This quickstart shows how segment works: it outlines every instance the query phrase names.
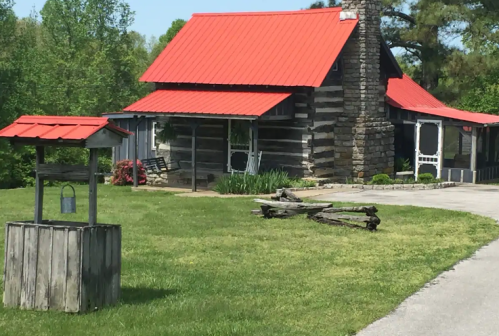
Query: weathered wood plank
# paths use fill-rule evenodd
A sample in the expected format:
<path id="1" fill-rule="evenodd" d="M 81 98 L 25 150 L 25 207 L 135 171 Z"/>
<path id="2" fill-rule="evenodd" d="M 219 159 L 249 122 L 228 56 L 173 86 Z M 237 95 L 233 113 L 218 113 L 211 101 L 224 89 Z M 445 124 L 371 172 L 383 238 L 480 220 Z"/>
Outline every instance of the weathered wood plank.
<path id="1" fill-rule="evenodd" d="M 303 140 L 305 135 L 310 135 L 308 128 L 295 129 L 279 128 L 268 128 L 260 127 L 260 135 L 259 133 L 260 138 L 268 140 L 275 139 Z"/>
<path id="2" fill-rule="evenodd" d="M 371 216 L 378 212 L 378 209 L 374 206 L 360 206 L 358 207 L 350 207 L 332 208 L 324 209 L 323 212 L 329 213 L 350 212 L 358 212 L 365 213 Z"/>
<path id="3" fill-rule="evenodd" d="M 95 238 L 95 248 L 90 251 L 93 260 L 92 267 L 92 274 L 94 278 L 94 282 L 95 286 L 94 288 L 95 292 L 95 308 L 100 309 L 103 304 L 103 287 L 102 270 L 104 258 L 104 254 L 105 250 L 104 247 L 105 241 L 105 237 L 102 229 L 97 228 L 94 230 Z"/>
<path id="4" fill-rule="evenodd" d="M 26 227 L 24 231 L 24 259 L 23 263 L 24 267 L 23 272 L 21 299 L 21 308 L 26 309 L 35 309 L 36 289 L 37 270 L 38 248 L 38 236 L 39 228 L 35 225 L 30 227 Z"/>
<path id="5" fill-rule="evenodd" d="M 35 308 L 38 310 L 48 310 L 50 307 L 50 282 L 52 258 L 53 238 L 53 227 L 41 226 L 39 233 L 39 246 L 42 247 L 38 251 L 37 276 L 36 281 L 36 289 Z"/>
<path id="6" fill-rule="evenodd" d="M 330 109 L 334 109 L 333 113 L 334 112 L 342 112 L 343 110 L 344 103 L 342 99 L 340 98 L 330 98 L 318 97 L 315 102 L 314 106 L 316 107 L 316 112 L 319 113 L 321 109 L 327 110 Z M 321 101 L 325 99 L 329 99 L 329 101 L 325 102 Z M 324 111 L 327 112 L 329 111 Z"/>
<path id="7" fill-rule="evenodd" d="M 10 225 L 7 223 L 5 226 L 5 231 L 4 238 L 5 236 L 4 251 L 4 259 L 3 280 L 4 290 L 6 290 L 7 285 L 6 287 L 7 271 L 8 265 L 7 260 L 8 262 L 8 256 L 10 252 L 9 247 L 9 229 Z M 4 304 L 5 302 L 5 296 L 4 298 Z"/>
<path id="8" fill-rule="evenodd" d="M 7 234 L 8 244 L 8 249 L 5 266 L 6 270 L 6 278 L 4 284 L 4 305 L 7 307 L 19 307 L 21 298 L 21 290 L 23 259 L 23 253 L 24 245 L 23 232 L 24 228 L 18 225 L 6 224 L 10 226 Z"/>
<path id="9" fill-rule="evenodd" d="M 80 284 L 81 297 L 80 302 L 80 308 L 81 312 L 85 312 L 93 310 L 95 306 L 94 301 L 94 297 L 92 288 L 91 267 L 91 250 L 92 246 L 91 243 L 92 237 L 91 233 L 92 229 L 88 228 L 81 229 L 81 266 L 82 278 Z"/>
<path id="10" fill-rule="evenodd" d="M 114 233 L 112 253 L 112 281 L 113 303 L 119 302 L 121 295 L 121 267 L 122 263 L 121 256 L 121 251 L 122 231 L 121 226 L 115 226 L 114 229 Z"/>
<path id="11" fill-rule="evenodd" d="M 357 222 L 366 223 L 374 222 L 376 221 L 376 217 L 366 216 L 357 216 L 334 213 L 320 212 L 322 213 L 317 214 L 326 219 L 337 220 L 342 221 L 340 220 L 345 220 Z"/>
<path id="12" fill-rule="evenodd" d="M 78 181 L 87 182 L 89 179 L 89 167 L 82 165 L 72 165 L 50 164 L 40 164 L 37 169 L 37 172 L 40 178 L 46 180 L 73 181 Z"/>
<path id="13" fill-rule="evenodd" d="M 309 215 L 309 218 L 317 221 L 323 223 L 330 225 L 345 226 L 352 228 L 357 228 L 364 229 L 372 231 L 376 231 L 377 227 L 380 223 L 380 219 L 376 215 L 372 216 L 356 216 L 346 215 L 335 213 L 320 212 L 313 215 Z M 367 223 L 365 227 L 360 226 L 346 222 L 344 221 L 351 221 Z"/>
<path id="14" fill-rule="evenodd" d="M 53 231 L 53 250 L 51 264 L 51 269 L 50 294 L 49 301 L 50 309 L 64 311 L 65 307 L 65 296 L 66 272 L 67 242 L 64 229 L 55 227 Z"/>
<path id="15" fill-rule="evenodd" d="M 206 150 L 204 149 L 213 150 L 218 150 L 222 151 L 224 147 L 223 146 L 223 137 L 217 138 L 201 139 L 198 136 L 198 150 Z M 170 143 L 172 149 L 177 148 L 183 148 L 190 149 L 192 144 L 192 137 L 181 137 L 183 138 L 178 138 Z"/>
<path id="16" fill-rule="evenodd" d="M 112 251 L 114 234 L 112 233 L 114 232 L 113 228 L 107 228 L 104 230 L 105 236 L 105 248 L 103 269 L 104 297 L 103 301 L 103 305 L 105 306 L 113 304 L 112 279 Z"/>
<path id="17" fill-rule="evenodd" d="M 332 203 L 297 203 L 299 202 L 293 203 L 289 202 L 271 201 L 260 199 L 253 199 L 257 203 L 263 204 L 272 208 L 278 208 L 290 210 L 298 210 L 302 209 L 313 210 L 328 208 L 332 207 Z"/>
<path id="18" fill-rule="evenodd" d="M 263 215 L 264 218 L 268 218 L 285 219 L 293 217 L 304 213 L 303 210 L 284 210 L 270 209 L 266 209 L 269 207 L 263 206 L 262 205 L 262 210 L 259 210 L 259 213 Z"/>
<path id="19" fill-rule="evenodd" d="M 80 289 L 81 275 L 81 238 L 79 230 L 68 230 L 67 242 L 68 250 L 66 268 L 66 279 L 67 279 L 65 312 L 79 312 L 80 308 L 80 297 L 81 293 Z"/>
<path id="20" fill-rule="evenodd" d="M 297 202 L 302 203 L 303 201 L 302 199 L 298 197 L 292 192 L 288 189 L 280 189 L 276 191 L 276 196 L 271 198 L 274 200 L 287 199 L 283 202 Z"/>
<path id="21" fill-rule="evenodd" d="M 334 150 L 330 150 L 332 151 L 316 152 L 314 154 L 314 159 L 319 159 L 334 158 L 335 152 Z"/>
<path id="22" fill-rule="evenodd" d="M 341 85 L 338 85 L 334 86 L 326 86 L 318 87 L 314 89 L 314 94 L 317 95 L 317 93 L 322 92 L 341 92 L 343 91 L 343 87 Z"/>
<path id="23" fill-rule="evenodd" d="M 308 218 L 317 222 L 333 226 L 343 226 L 355 229 L 368 230 L 366 229 L 368 228 L 357 225 L 335 220 L 327 219 L 320 216 L 314 215 L 313 215 Z"/>

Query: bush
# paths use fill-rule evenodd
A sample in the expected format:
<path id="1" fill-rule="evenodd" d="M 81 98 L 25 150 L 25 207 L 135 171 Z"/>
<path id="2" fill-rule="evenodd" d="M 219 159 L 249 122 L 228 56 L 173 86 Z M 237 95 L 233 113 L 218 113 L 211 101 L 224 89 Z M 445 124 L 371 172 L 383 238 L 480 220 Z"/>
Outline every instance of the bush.
<path id="1" fill-rule="evenodd" d="M 266 194 L 273 193 L 280 188 L 289 188 L 292 184 L 287 172 L 281 171 L 271 171 L 258 175 L 240 174 L 236 174 L 224 176 L 219 179 L 214 189 L 217 192 L 221 194 Z"/>
<path id="2" fill-rule="evenodd" d="M 395 160 L 395 170 L 396 172 L 411 171 L 412 168 L 410 164 L 410 159 L 398 158 Z"/>
<path id="3" fill-rule="evenodd" d="M 294 178 L 290 179 L 290 184 L 292 188 L 307 188 L 316 187 L 316 183 L 314 181 L 306 180 L 298 178 Z"/>
<path id="4" fill-rule="evenodd" d="M 112 180 L 112 184 L 120 186 L 133 184 L 133 161 L 129 160 L 124 160 L 117 162 L 116 166 L 114 170 Z M 137 159 L 138 177 L 138 185 L 145 185 L 147 180 L 146 172 L 141 162 Z"/>
<path id="5" fill-rule="evenodd" d="M 431 183 L 435 183 L 436 179 L 434 177 L 431 173 L 426 173 L 418 175 L 418 177 L 417 182 L 420 183 L 427 184 Z"/>
<path id="6" fill-rule="evenodd" d="M 391 178 L 386 174 L 379 174 L 372 177 L 371 184 L 379 185 L 383 185 L 392 184 L 393 182 Z"/>

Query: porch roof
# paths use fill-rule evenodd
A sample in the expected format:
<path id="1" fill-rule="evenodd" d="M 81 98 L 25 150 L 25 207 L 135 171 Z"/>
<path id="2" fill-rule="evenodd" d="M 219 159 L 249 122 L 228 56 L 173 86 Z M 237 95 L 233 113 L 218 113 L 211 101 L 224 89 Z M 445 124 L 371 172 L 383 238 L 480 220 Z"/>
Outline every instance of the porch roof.
<path id="1" fill-rule="evenodd" d="M 444 103 L 440 101 L 419 85 L 408 76 L 404 74 L 403 79 L 393 78 L 389 79 L 387 94 L 389 104 L 394 107 L 415 112 L 441 117 L 453 119 L 479 124 L 487 125 L 499 123 L 499 116 L 481 113 L 470 112 L 448 107 Z"/>
<path id="2" fill-rule="evenodd" d="M 279 93 L 267 92 L 211 91 L 197 90 L 158 90 L 124 109 L 124 112 L 145 113 L 158 113 L 190 115 L 202 116 L 206 115 L 239 116 L 248 117 L 248 119 L 255 119 L 261 116 L 268 111 L 287 98 L 291 96 L 290 92 Z"/>

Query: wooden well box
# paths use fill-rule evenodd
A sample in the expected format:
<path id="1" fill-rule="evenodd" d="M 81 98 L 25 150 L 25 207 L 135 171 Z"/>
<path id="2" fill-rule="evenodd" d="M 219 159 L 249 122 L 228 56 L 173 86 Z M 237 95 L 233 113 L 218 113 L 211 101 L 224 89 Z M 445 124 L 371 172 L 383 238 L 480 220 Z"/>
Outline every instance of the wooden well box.
<path id="1" fill-rule="evenodd" d="M 42 225 L 27 221 L 6 223 L 5 231 L 4 305 L 8 307 L 35 310 L 55 310 L 76 313 L 88 312 L 118 303 L 120 296 L 121 254 L 121 225 L 104 225 L 98 224 L 91 226 L 87 223 L 44 221 Z"/>
<path id="2" fill-rule="evenodd" d="M 117 304 L 120 298 L 121 266 L 121 226 L 97 224 L 97 208 L 98 176 L 104 175 L 98 172 L 98 148 L 109 148 L 121 145 L 123 139 L 134 134 L 116 126 L 106 118 L 94 117 L 22 116 L 13 123 L 0 131 L 0 138 L 7 138 L 14 145 L 36 145 L 35 194 L 34 221 L 8 222 L 5 227 L 4 295 L 3 300 L 5 307 L 35 310 L 54 310 L 75 313 L 91 312 L 102 307 Z M 88 182 L 88 223 L 43 220 L 44 185 L 45 181 Z M 46 146 L 55 147 L 76 147 L 89 149 L 89 161 L 88 166 L 45 163 L 45 150 Z M 71 206 L 64 208 L 63 186 L 61 193 L 61 213 L 72 213 L 76 211 L 75 203 L 70 202 Z M 136 171 L 136 161 L 133 166 Z"/>

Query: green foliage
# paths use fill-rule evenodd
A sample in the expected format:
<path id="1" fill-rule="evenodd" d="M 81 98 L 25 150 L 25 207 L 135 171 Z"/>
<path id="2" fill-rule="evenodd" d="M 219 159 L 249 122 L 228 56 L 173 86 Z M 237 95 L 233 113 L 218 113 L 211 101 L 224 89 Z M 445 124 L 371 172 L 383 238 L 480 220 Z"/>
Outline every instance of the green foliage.
<path id="1" fill-rule="evenodd" d="M 34 147 L 21 147 L 14 150 L 7 141 L 0 140 L 0 189 L 7 188 L 14 188 L 30 186 L 34 184 L 33 172 L 36 155 Z"/>
<path id="2" fill-rule="evenodd" d="M 396 172 L 411 171 L 412 168 L 410 164 L 410 159 L 398 158 L 395 160 L 395 170 Z"/>
<path id="3" fill-rule="evenodd" d="M 157 133 L 157 139 L 164 143 L 168 143 L 177 139 L 178 133 L 177 135 L 177 131 L 174 126 L 171 122 L 165 122 L 162 126 L 161 130 Z"/>
<path id="4" fill-rule="evenodd" d="M 379 185 L 385 185 L 392 184 L 393 182 L 393 180 L 386 174 L 380 174 L 373 176 L 373 177 L 370 183 L 370 184 Z"/>
<path id="5" fill-rule="evenodd" d="M 290 180 L 290 184 L 291 188 L 309 188 L 316 187 L 316 183 L 314 181 L 306 180 L 298 178 L 291 178 Z"/>
<path id="6" fill-rule="evenodd" d="M 278 189 L 291 187 L 292 183 L 287 173 L 283 171 L 271 171 L 260 175 L 238 174 L 234 174 L 222 177 L 218 180 L 214 190 L 215 191 L 221 194 L 247 194 L 252 195 L 273 193 Z"/>
<path id="7" fill-rule="evenodd" d="M 173 21 L 170 27 L 164 35 L 160 36 L 158 43 L 153 47 L 151 54 L 151 63 L 157 58 L 166 47 L 180 31 L 186 23 L 186 21 L 182 19 L 178 19 Z"/>
<path id="8" fill-rule="evenodd" d="M 250 126 L 249 122 L 241 120 L 232 120 L 231 125 L 230 136 L 231 136 L 230 140 L 232 144 L 238 144 L 245 145 L 249 143 L 250 139 Z"/>
<path id="9" fill-rule="evenodd" d="M 417 181 L 418 183 L 427 184 L 434 183 L 438 183 L 443 182 L 439 179 L 437 179 L 430 173 L 426 173 L 418 175 Z"/>
<path id="10" fill-rule="evenodd" d="M 47 0 L 40 14 L 18 20 L 12 10 L 13 1 L 0 0 L 0 116 L 0 128 L 4 127 L 22 115 L 81 115 L 98 116 L 104 112 L 118 111 L 147 94 L 151 86 L 139 82 L 138 78 L 149 65 L 149 55 L 144 36 L 127 30 L 133 21 L 133 13 L 126 2 L 121 0 Z M 34 163 L 34 149 L 19 147 L 14 148 L 3 142 L 0 146 L 0 188 L 24 187 L 33 183 L 31 173 Z M 47 149 L 46 161 L 70 164 L 82 164 L 87 162 L 88 156 L 83 149 Z M 100 152 L 100 170 L 110 171 L 110 150 Z"/>
<path id="11" fill-rule="evenodd" d="M 338 0 L 328 0 L 327 4 L 326 2 L 321 0 L 322 1 L 316 1 L 309 6 L 308 9 L 319 9 L 329 7 L 335 7 L 340 5 L 340 1 Z"/>

